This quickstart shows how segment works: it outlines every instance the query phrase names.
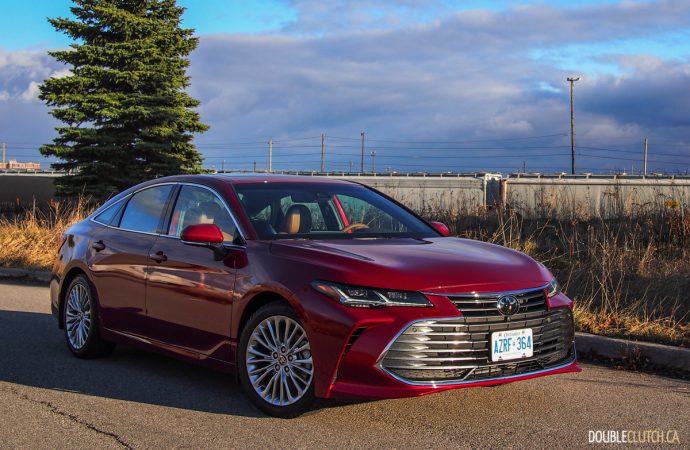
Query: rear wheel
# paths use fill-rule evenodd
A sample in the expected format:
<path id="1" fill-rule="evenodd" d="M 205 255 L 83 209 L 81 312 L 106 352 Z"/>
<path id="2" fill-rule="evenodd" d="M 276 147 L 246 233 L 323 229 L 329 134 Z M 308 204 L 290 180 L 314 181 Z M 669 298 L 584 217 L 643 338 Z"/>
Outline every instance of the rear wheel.
<path id="1" fill-rule="evenodd" d="M 314 368 L 309 340 L 296 313 L 289 306 L 275 303 L 263 307 L 253 314 L 242 332 L 238 351 L 239 373 L 241 383 L 249 398 L 259 409 L 272 416 L 286 418 L 296 417 L 306 411 L 314 401 Z"/>
<path id="2" fill-rule="evenodd" d="M 113 351 L 115 345 L 101 339 L 100 334 L 97 310 L 94 294 L 88 279 L 83 275 L 77 275 L 70 283 L 64 300 L 63 317 L 64 333 L 67 345 L 71 352 L 76 356 L 82 358 L 91 358 L 105 356 Z"/>

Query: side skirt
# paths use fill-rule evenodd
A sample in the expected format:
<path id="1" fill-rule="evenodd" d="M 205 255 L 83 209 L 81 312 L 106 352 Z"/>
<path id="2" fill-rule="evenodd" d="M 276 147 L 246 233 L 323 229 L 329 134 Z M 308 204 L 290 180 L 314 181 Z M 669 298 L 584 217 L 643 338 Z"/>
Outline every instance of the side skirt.
<path id="1" fill-rule="evenodd" d="M 101 337 L 105 340 L 165 355 L 170 356 L 183 361 L 189 362 L 223 372 L 236 374 L 236 363 L 213 358 L 190 350 L 140 336 L 113 330 L 105 328 L 101 328 Z M 236 347 L 236 343 L 231 343 L 232 347 Z M 234 348 L 232 354 L 236 353 Z"/>

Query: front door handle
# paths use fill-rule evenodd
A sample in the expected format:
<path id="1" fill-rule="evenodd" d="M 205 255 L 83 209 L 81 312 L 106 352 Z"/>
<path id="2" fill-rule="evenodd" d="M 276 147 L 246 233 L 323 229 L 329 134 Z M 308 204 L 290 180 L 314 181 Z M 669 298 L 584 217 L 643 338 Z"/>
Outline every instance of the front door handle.
<path id="1" fill-rule="evenodd" d="M 158 263 L 161 263 L 167 260 L 167 257 L 163 251 L 159 251 L 154 254 L 149 255 L 151 259 Z"/>
<path id="2" fill-rule="evenodd" d="M 106 247 L 102 240 L 99 240 L 99 241 L 92 243 L 92 248 L 98 252 L 99 252 L 105 249 Z"/>

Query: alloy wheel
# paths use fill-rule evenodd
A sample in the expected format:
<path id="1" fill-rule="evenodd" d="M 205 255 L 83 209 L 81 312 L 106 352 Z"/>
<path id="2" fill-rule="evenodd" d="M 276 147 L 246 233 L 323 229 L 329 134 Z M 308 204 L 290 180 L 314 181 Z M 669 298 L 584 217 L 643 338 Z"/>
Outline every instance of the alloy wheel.
<path id="1" fill-rule="evenodd" d="M 91 328 L 92 319 L 91 316 L 91 306 L 90 295 L 86 287 L 80 283 L 76 283 L 72 287 L 68 294 L 65 309 L 65 325 L 68 339 L 70 344 L 75 350 L 79 350 L 86 344 Z"/>
<path id="2" fill-rule="evenodd" d="M 302 326 L 290 317 L 276 315 L 268 317 L 257 325 L 250 336 L 246 351 L 246 368 L 249 380 L 256 393 L 268 403 L 274 406 L 287 406 L 299 401 L 306 393 L 312 381 L 314 370 L 309 342 Z"/>

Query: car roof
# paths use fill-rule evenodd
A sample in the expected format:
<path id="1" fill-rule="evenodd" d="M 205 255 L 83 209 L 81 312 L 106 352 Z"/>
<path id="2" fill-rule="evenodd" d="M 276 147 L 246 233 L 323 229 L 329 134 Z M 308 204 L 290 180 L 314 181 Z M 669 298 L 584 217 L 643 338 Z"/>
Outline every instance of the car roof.
<path id="1" fill-rule="evenodd" d="M 348 185 L 357 184 L 352 182 L 335 178 L 316 176 L 281 174 L 259 173 L 223 173 L 221 174 L 182 175 L 160 178 L 154 181 L 202 182 L 211 179 L 232 184 L 280 183 L 301 183 L 312 184 L 317 183 L 344 184 Z"/>
<path id="2" fill-rule="evenodd" d="M 216 174 L 211 176 L 222 180 L 226 180 L 234 184 L 247 183 L 282 183 L 286 182 L 309 183 L 323 183 L 346 184 L 352 184 L 352 182 L 328 177 L 302 175 L 282 174 L 253 173 L 230 173 L 226 174 Z"/>

